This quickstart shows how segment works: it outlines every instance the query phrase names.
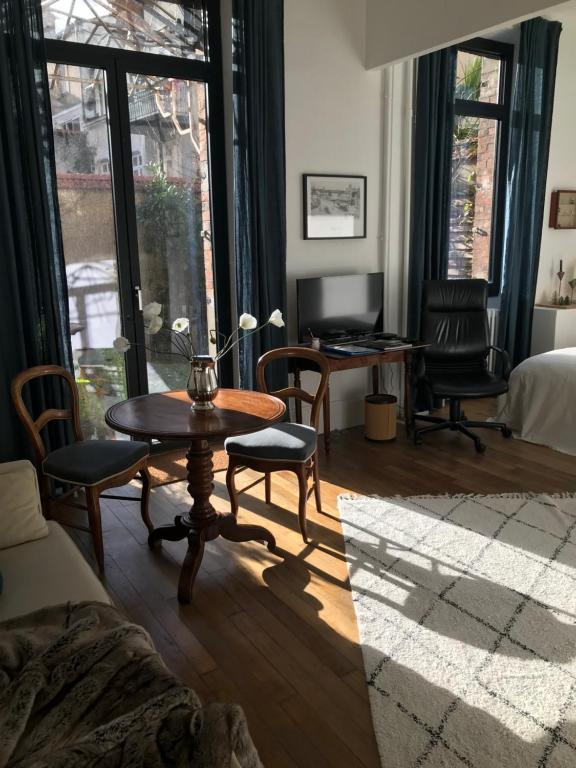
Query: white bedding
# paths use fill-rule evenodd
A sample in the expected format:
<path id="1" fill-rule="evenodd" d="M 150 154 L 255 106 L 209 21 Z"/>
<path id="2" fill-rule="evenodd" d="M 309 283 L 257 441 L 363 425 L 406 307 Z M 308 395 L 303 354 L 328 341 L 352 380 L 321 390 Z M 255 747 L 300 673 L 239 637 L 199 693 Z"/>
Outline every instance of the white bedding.
<path id="1" fill-rule="evenodd" d="M 549 352 L 529 358 L 516 367 L 511 374 L 508 393 L 499 399 L 499 408 L 498 421 L 506 421 L 512 428 L 514 436 L 529 442 L 541 444 L 565 453 L 576 455 L 576 348 L 568 348 Z"/>

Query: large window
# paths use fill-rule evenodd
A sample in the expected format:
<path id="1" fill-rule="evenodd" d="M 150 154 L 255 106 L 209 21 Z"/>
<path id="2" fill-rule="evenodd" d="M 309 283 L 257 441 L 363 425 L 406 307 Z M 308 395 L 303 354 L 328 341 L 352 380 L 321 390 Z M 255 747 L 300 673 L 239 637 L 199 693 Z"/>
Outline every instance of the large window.
<path id="1" fill-rule="evenodd" d="M 145 53 L 166 55 L 189 59 L 205 60 L 207 51 L 207 36 L 206 11 L 202 0 L 191 0 L 187 2 L 176 2 L 172 0 L 42 0 L 44 34 L 47 39 L 52 39 Z"/>
<path id="2" fill-rule="evenodd" d="M 148 392 L 183 388 L 189 373 L 183 360 L 174 355 L 173 344 L 166 332 L 150 333 L 160 314 L 165 327 L 180 317 L 189 317 L 196 353 L 213 353 L 212 330 L 220 328 L 229 333 L 230 298 L 227 250 L 222 91 L 219 55 L 219 17 L 217 0 L 42 0 L 47 54 L 59 203 L 68 286 L 72 344 L 85 434 L 90 437 L 112 437 L 104 422 L 104 412 L 115 400 Z M 114 348 L 114 340 L 122 334 L 136 343 L 126 356 Z M 230 381 L 230 370 L 219 369 L 222 382 Z"/>
<path id="3" fill-rule="evenodd" d="M 448 278 L 482 278 L 489 281 L 491 295 L 499 294 L 503 241 L 503 218 L 505 202 L 506 165 L 508 142 L 513 46 L 485 40 L 476 40 L 457 48 L 456 54 L 455 109 L 452 149 Z"/>

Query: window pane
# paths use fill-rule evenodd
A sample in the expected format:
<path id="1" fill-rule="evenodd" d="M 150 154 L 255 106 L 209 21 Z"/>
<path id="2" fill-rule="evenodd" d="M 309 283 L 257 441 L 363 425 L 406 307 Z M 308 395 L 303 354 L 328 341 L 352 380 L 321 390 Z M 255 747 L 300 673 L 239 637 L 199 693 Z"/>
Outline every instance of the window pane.
<path id="1" fill-rule="evenodd" d="M 126 397 L 125 357 L 114 349 L 112 341 L 122 333 L 120 308 L 107 104 L 106 81 L 102 69 L 48 63 L 48 68 L 53 125 L 58 194 L 69 299 L 70 331 L 76 377 L 80 398 L 82 428 L 86 438 L 120 438 L 104 422 L 104 413 L 113 403 Z"/>
<path id="2" fill-rule="evenodd" d="M 210 183 L 208 153 L 206 87 L 204 83 L 181 79 L 129 74 L 130 126 L 137 215 L 139 263 L 144 306 L 154 303 L 161 305 L 161 316 L 165 327 L 170 327 L 177 318 L 188 318 L 196 354 L 215 353 L 209 332 L 215 328 L 215 301 L 211 241 Z M 149 392 L 154 392 L 185 388 L 189 370 L 184 358 L 174 354 L 177 350 L 168 333 L 161 331 L 147 337 L 147 371 Z"/>
<path id="3" fill-rule="evenodd" d="M 490 279 L 489 267 L 493 221 L 493 208 L 499 125 L 497 120 L 456 116 L 454 126 L 452 164 L 448 278 L 477 278 Z"/>
<path id="4" fill-rule="evenodd" d="M 207 58 L 205 41 L 206 19 L 203 0 L 194 0 L 184 6 L 180 3 L 161 0 L 42 0 L 44 32 L 46 38 L 156 54 L 170 55 L 181 58 L 203 60 Z"/>
<path id="5" fill-rule="evenodd" d="M 458 51 L 457 60 L 456 89 L 455 95 L 456 99 L 489 103 L 499 103 L 500 95 L 500 76 L 502 63 L 500 59 L 475 54 L 463 51 Z"/>

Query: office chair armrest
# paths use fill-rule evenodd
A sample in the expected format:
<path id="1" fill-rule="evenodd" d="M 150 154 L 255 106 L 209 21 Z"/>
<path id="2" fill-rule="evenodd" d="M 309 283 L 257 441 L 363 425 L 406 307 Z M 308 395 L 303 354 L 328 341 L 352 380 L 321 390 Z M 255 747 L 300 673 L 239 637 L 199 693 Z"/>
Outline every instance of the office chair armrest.
<path id="1" fill-rule="evenodd" d="M 501 358 L 502 368 L 502 375 L 505 380 L 508 381 L 512 369 L 509 356 L 507 351 L 497 347 L 490 345 L 489 349 L 499 354 Z"/>

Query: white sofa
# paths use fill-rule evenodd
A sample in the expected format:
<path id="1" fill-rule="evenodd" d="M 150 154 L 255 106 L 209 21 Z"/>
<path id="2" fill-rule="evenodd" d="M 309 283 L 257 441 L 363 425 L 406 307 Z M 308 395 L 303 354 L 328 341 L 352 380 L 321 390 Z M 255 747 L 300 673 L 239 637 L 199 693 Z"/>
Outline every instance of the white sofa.
<path id="1" fill-rule="evenodd" d="M 0 573 L 2 577 L 2 592 L 0 596 L 0 623 L 45 607 L 69 602 L 96 601 L 112 604 L 112 601 L 99 580 L 70 537 L 58 523 L 45 520 L 42 514 L 36 471 L 31 463 L 26 460 L 0 464 Z M 230 768 L 242 768 L 233 753 Z"/>
<path id="2" fill-rule="evenodd" d="M 42 515 L 36 471 L 29 461 L 17 461 L 0 464 L 0 571 L 2 575 L 3 587 L 0 597 L 0 622 L 52 605 L 73 601 L 89 601 L 112 602 L 105 589 L 72 540 L 62 527 L 54 521 L 45 521 Z"/>

